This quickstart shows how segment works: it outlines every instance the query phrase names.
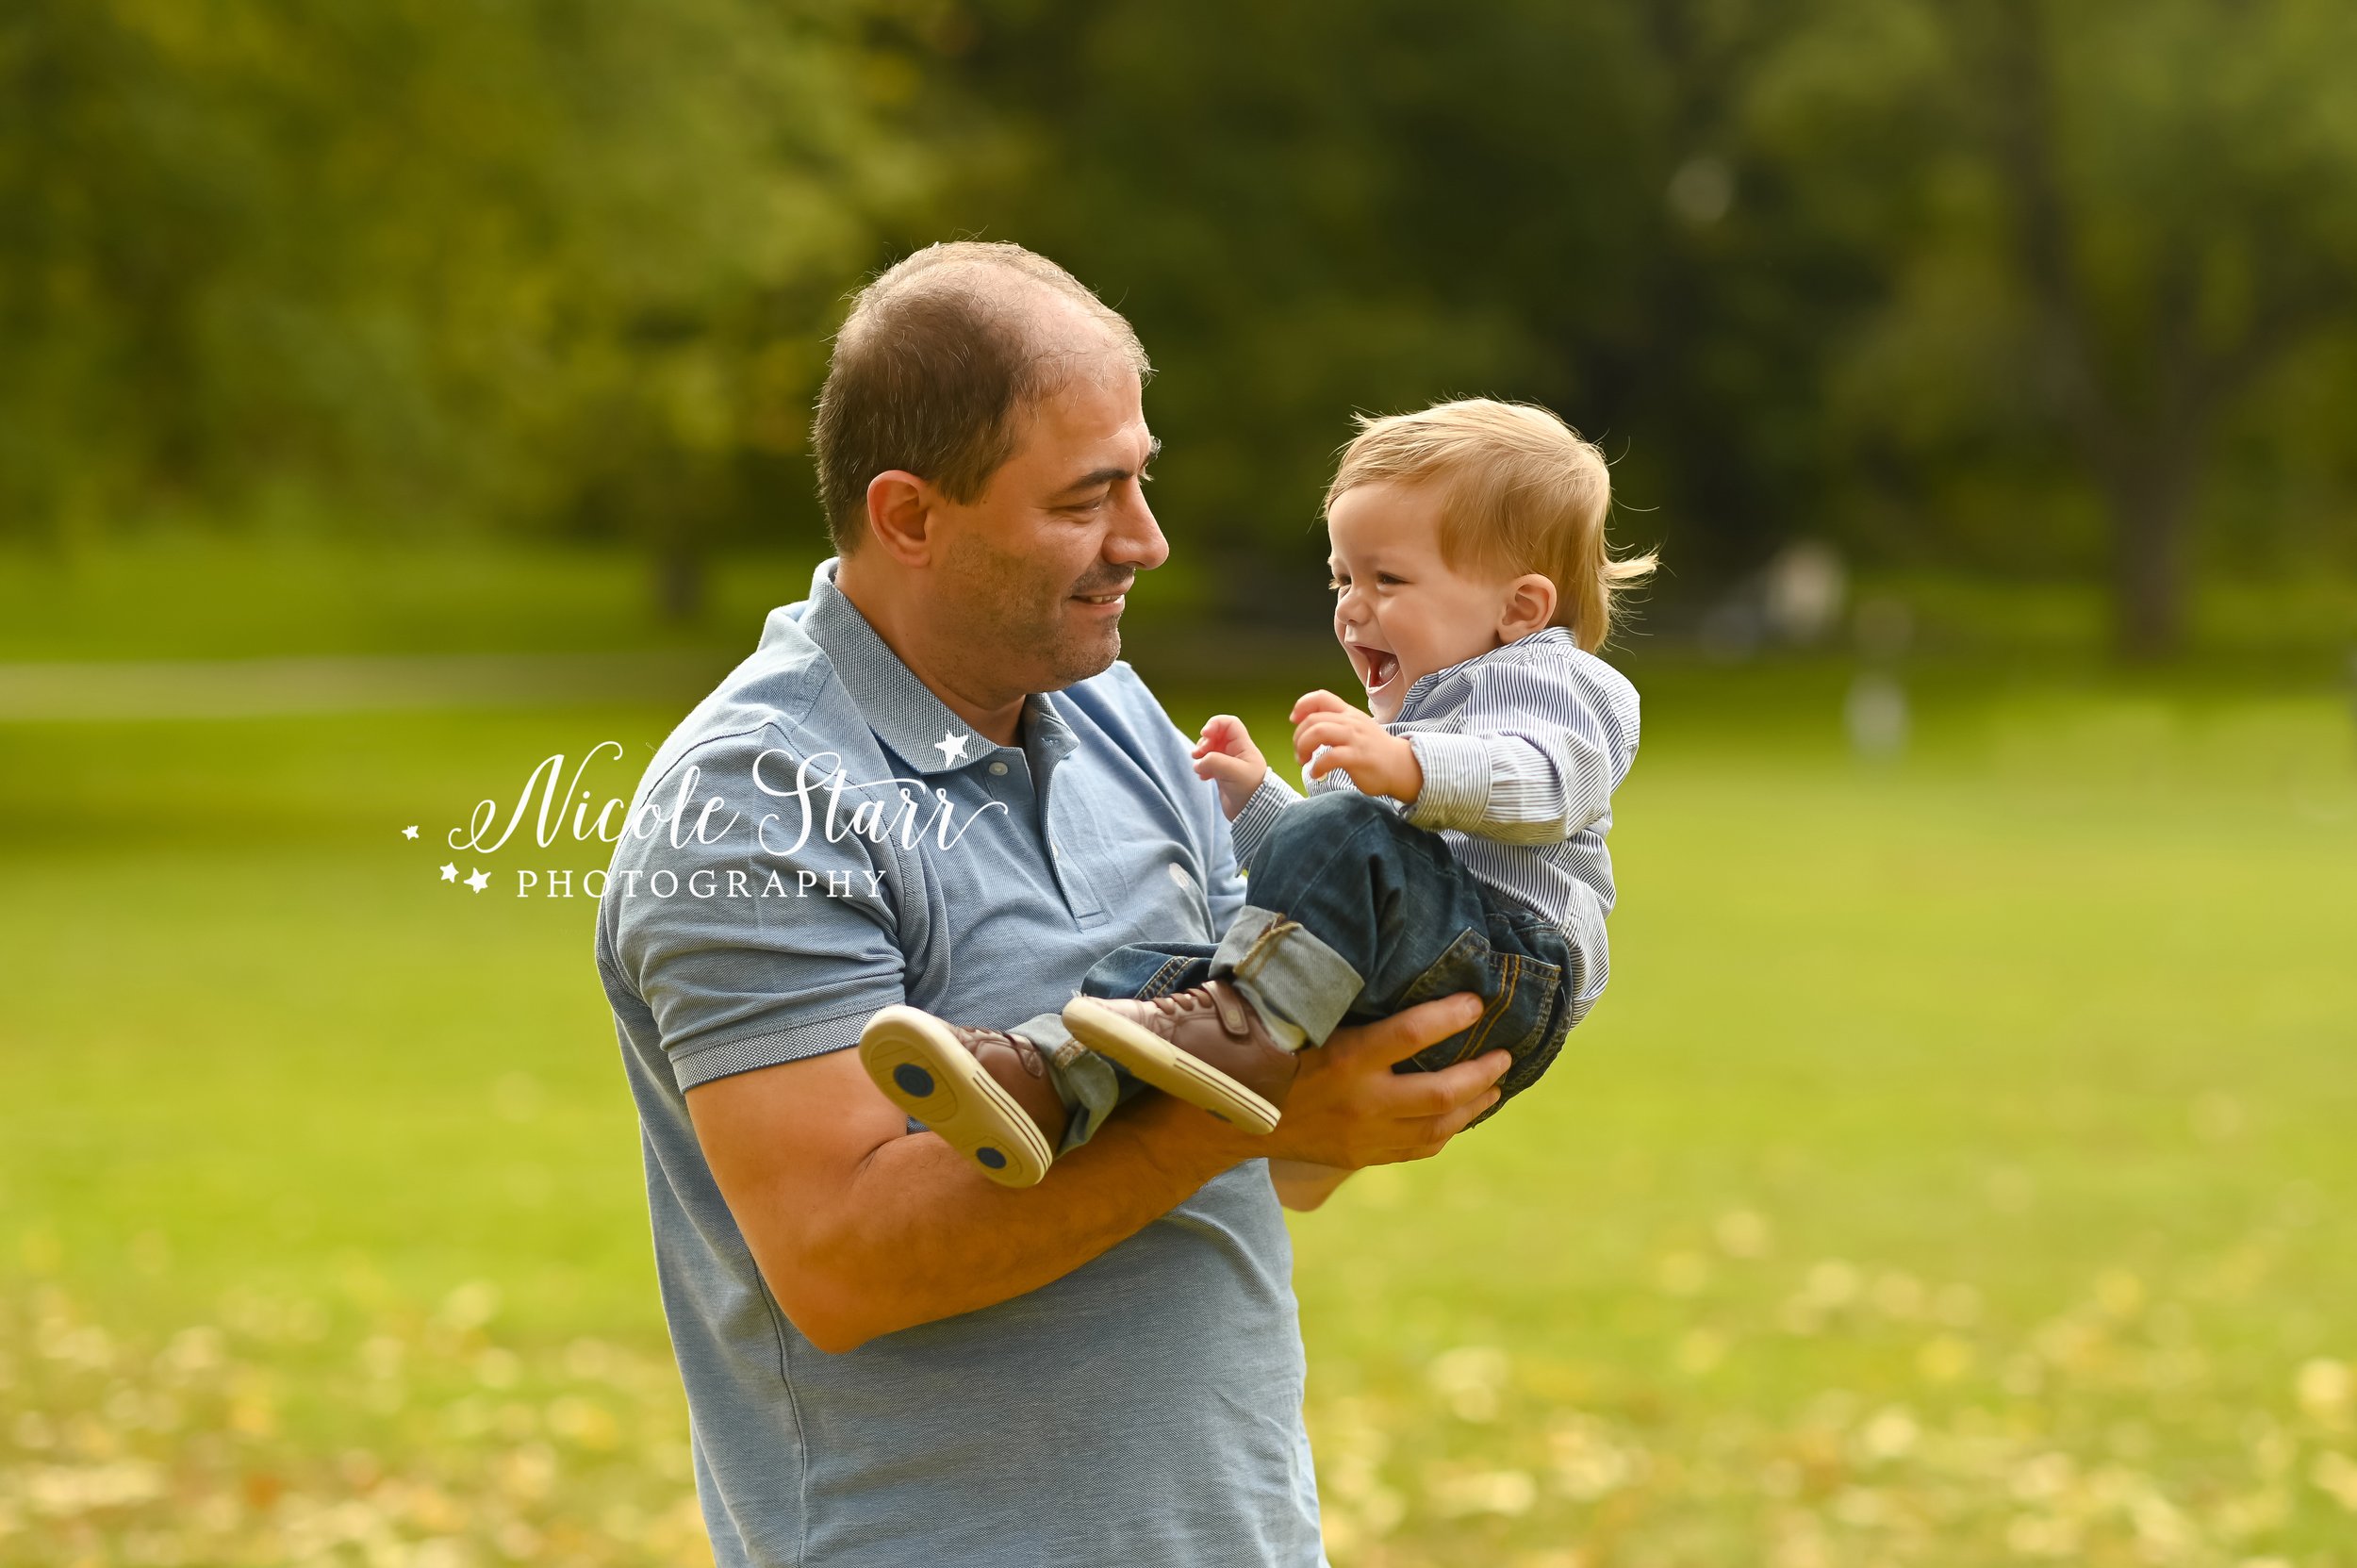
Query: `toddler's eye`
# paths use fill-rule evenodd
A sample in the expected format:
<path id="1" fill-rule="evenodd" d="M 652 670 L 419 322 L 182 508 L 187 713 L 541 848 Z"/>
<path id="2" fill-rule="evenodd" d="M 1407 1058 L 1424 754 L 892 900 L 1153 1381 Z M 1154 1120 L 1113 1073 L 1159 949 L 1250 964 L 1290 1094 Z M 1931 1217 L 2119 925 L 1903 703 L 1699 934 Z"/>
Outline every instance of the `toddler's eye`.
<path id="1" fill-rule="evenodd" d="M 1378 573 L 1377 578 L 1378 586 L 1390 586 L 1402 585 L 1403 580 L 1392 574 L 1386 573 Z"/>
<path id="2" fill-rule="evenodd" d="M 1340 592 L 1344 590 L 1348 586 L 1347 580 L 1340 577 L 1330 577 L 1328 585 L 1329 591 Z"/>

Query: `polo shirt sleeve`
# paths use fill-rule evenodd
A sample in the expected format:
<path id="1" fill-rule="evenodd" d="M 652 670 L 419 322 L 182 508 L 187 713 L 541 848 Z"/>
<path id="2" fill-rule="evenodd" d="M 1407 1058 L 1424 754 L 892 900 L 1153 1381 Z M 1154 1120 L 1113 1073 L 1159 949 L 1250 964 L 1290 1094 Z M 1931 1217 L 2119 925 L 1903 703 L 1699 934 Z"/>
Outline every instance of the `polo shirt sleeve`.
<path id="1" fill-rule="evenodd" d="M 652 1014 L 663 1049 L 683 1091 L 719 1078 L 850 1048 L 874 1011 L 903 999 L 903 966 L 895 914 L 895 867 L 870 840 L 849 832 L 830 840 L 821 822 L 804 834 L 793 804 L 763 795 L 750 784 L 756 746 L 722 746 L 685 756 L 643 797 L 668 801 L 677 796 L 682 768 L 697 767 L 693 801 L 719 800 L 701 840 L 692 818 L 675 834 L 667 822 L 647 837 L 625 836 L 602 897 L 616 907 L 614 949 L 621 976 Z"/>

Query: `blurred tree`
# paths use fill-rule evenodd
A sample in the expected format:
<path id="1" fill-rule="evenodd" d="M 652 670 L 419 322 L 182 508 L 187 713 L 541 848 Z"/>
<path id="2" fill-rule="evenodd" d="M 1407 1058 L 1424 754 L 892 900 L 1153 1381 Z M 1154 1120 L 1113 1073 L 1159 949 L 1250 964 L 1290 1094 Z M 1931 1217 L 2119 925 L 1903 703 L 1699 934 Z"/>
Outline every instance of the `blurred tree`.
<path id="1" fill-rule="evenodd" d="M 2196 523 L 2220 432 L 2300 350 L 2347 328 L 2357 310 L 2357 122 L 2346 112 L 2348 74 L 2357 67 L 2357 11 L 2327 0 L 2145 0 L 2051 5 L 2036 0 L 1937 0 L 1919 8 L 1875 0 L 1821 5 L 1761 62 L 1759 140 L 1795 177 L 1847 195 L 1897 286 L 1837 373 L 1847 382 L 1834 422 L 1871 485 L 1946 503 L 1948 531 L 1987 529 L 2017 557 L 2069 555 L 2074 476 L 2100 506 L 2119 648 L 2133 658 L 2167 653 L 2182 642 Z M 1913 163 L 1912 178 L 1888 177 L 1894 146 Z"/>
<path id="2" fill-rule="evenodd" d="M 1157 504 L 1196 554 L 1217 557 L 1222 608 L 1238 617 L 1314 613 L 1325 547 L 1315 505 L 1354 409 L 1390 411 L 1456 393 L 1495 390 L 1542 397 L 1597 434 L 1619 437 L 1617 390 L 1589 377 L 1593 345 L 1625 332 L 1641 295 L 1660 154 L 1651 143 L 1663 90 L 1624 10 L 1526 1 L 1456 9 L 1411 0 L 1313 0 L 1286 6 L 1223 0 L 1177 8 L 1147 0 L 984 0 L 973 9 L 948 76 L 993 136 L 970 138 L 961 183 L 942 204 L 947 227 L 1027 241 L 1057 257 L 1132 317 L 1161 370 L 1148 407 L 1170 447 L 1158 468 Z"/>
<path id="3" fill-rule="evenodd" d="M 834 301 L 872 258 L 874 217 L 921 188 L 926 157 L 892 121 L 907 74 L 876 67 L 854 8 L 740 0 L 534 0 L 513 5 L 356 0 L 300 8 L 118 0 L 18 0 L 0 20 L 0 534 L 66 540 L 154 510 L 288 514 L 330 527 L 503 524 L 628 534 L 661 553 L 674 601 L 691 598 L 697 549 L 718 529 L 774 508 L 779 468 L 798 465 Z"/>
<path id="4" fill-rule="evenodd" d="M 1880 555 L 2092 571 L 2106 554 L 2124 649 L 2149 653 L 2179 636 L 2189 546 L 2214 444 L 2291 354 L 2351 322 L 2357 167 L 2343 91 L 2357 12 L 2325 0 L 1591 0 L 1585 4 L 1208 0 L 1180 11 L 1145 0 L 976 0 L 950 36 L 944 86 L 970 106 L 948 225 L 1033 242 L 1065 261 L 1129 311 L 1166 371 L 1152 409 L 1170 443 L 1161 497 L 1174 523 L 1254 569 L 1222 575 L 1241 614 L 1268 609 L 1254 585 L 1313 582 L 1313 500 L 1349 408 L 1389 409 L 1472 390 L 1541 399 L 1623 454 L 1621 495 L 1656 507 L 1621 526 L 1672 543 L 1671 563 L 1691 580 L 1745 571 L 1789 536 L 1831 532 Z M 2347 515 L 2349 476 L 2309 459 L 2310 503 Z M 2282 430 L 2308 454 L 2333 448 L 2312 413 Z"/>
<path id="5" fill-rule="evenodd" d="M 2293 350 L 2357 308 L 2357 124 L 2345 110 L 2350 72 L 2357 67 L 2357 13 L 2330 0 L 2192 0 L 2045 8 L 2027 0 L 1963 0 L 1957 21 L 1970 79 L 1986 86 L 1984 141 L 2005 195 L 2013 273 L 2038 327 L 2039 370 L 2110 512 L 2112 571 L 2123 651 L 2141 657 L 2173 651 L 2184 635 L 2187 526 L 2221 418 Z"/>
<path id="6" fill-rule="evenodd" d="M 2357 9 L 2335 0 L 1520 0 L 1453 8 L 1424 0 L 16 0 L 0 22 L 0 536 L 70 541 L 161 510 L 355 530 L 486 525 L 640 539 L 674 610 L 691 605 L 705 545 L 792 516 L 811 531 L 806 417 L 844 293 L 883 255 L 961 231 L 1034 243 L 1129 312 L 1164 371 L 1149 405 L 1169 444 L 1157 499 L 1233 615 L 1306 614 L 1317 596 L 1315 503 L 1348 417 L 1479 391 L 1547 402 L 1619 456 L 1624 536 L 1670 547 L 1670 596 L 1747 572 L 1792 537 L 1828 534 L 1882 557 L 2110 573 L 2127 650 L 2170 647 L 2197 563 L 2239 553 L 2295 513 L 2346 532 L 2357 474 L 2345 432 L 2357 389 L 2357 129 L 2342 82 L 2357 65 Z"/>

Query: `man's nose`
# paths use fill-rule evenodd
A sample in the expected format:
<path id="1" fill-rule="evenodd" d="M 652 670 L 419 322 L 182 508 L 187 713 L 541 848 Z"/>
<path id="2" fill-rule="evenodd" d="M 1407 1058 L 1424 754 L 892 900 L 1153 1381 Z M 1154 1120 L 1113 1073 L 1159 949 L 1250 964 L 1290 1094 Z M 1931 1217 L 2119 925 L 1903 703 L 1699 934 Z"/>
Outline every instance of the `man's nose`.
<path id="1" fill-rule="evenodd" d="M 1109 562 L 1131 567 L 1138 570 L 1150 570 L 1165 563 L 1170 550 L 1140 487 L 1133 480 L 1128 485 L 1106 541 L 1104 555 Z"/>

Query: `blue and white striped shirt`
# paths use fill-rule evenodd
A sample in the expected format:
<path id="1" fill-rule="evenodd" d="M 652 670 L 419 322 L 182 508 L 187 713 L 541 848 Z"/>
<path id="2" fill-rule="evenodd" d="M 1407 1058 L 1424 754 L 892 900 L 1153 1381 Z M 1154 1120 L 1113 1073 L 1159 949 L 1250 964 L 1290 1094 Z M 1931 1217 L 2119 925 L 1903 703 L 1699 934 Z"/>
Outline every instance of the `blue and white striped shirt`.
<path id="1" fill-rule="evenodd" d="M 1507 900 L 1552 918 L 1583 959 L 1584 981 L 1573 1010 L 1576 1023 L 1604 988 L 1609 967 L 1605 921 L 1616 900 L 1607 836 L 1611 823 L 1610 796 L 1631 767 L 1639 739 L 1639 700 L 1632 684 L 1604 661 L 1579 649 L 1567 629 L 1550 628 L 1415 681 L 1388 731 L 1409 740 L 1425 776 L 1418 801 L 1403 809 L 1407 821 L 1439 832 L 1465 868 Z M 1249 860 L 1279 811 L 1303 799 L 1272 770 L 1230 825 L 1239 859 Z M 1308 782 L 1311 794 L 1356 786 L 1344 769 Z"/>

